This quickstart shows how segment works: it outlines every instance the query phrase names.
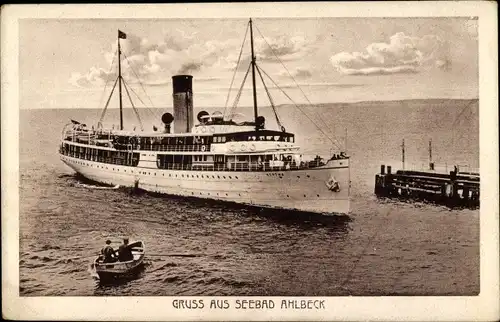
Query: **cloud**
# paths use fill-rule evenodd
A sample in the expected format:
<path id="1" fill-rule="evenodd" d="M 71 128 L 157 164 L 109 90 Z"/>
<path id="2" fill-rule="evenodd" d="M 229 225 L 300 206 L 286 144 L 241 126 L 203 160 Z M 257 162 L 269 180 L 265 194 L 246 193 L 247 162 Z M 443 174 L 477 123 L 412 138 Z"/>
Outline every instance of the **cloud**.
<path id="1" fill-rule="evenodd" d="M 121 40 L 122 58 L 122 74 L 128 83 L 137 82 L 137 75 L 141 83 L 155 85 L 169 83 L 172 75 L 179 74 L 193 74 L 197 79 L 211 77 L 217 72 L 232 71 L 236 66 L 241 45 L 242 39 L 213 40 L 200 43 L 195 37 L 187 37 L 181 31 L 173 32 L 158 41 L 153 41 L 127 33 L 127 39 Z M 271 62 L 277 62 L 276 55 L 283 61 L 298 60 L 304 57 L 311 49 L 308 42 L 302 37 L 284 37 L 266 38 L 268 45 L 264 39 L 256 37 L 255 42 L 257 60 Z M 107 81 L 113 81 L 116 77 L 116 51 L 117 47 L 116 43 L 111 46 L 111 50 L 103 55 L 108 67 L 115 61 L 110 73 L 105 68 L 93 67 L 86 72 L 74 72 L 68 81 L 76 87 L 86 87 L 101 86 Z M 247 39 L 240 63 L 240 69 L 246 70 L 250 62 L 249 51 L 249 39 Z M 304 71 L 297 76 L 303 77 L 307 76 L 307 71 Z"/>
<path id="2" fill-rule="evenodd" d="M 421 38 L 408 36 L 401 32 L 390 37 L 389 43 L 373 43 L 367 46 L 364 52 L 343 52 L 333 55 L 330 60 L 336 70 L 343 74 L 350 75 L 374 75 L 404 73 L 418 73 L 423 66 L 436 67 L 441 68 L 445 66 L 449 68 L 451 63 L 447 57 L 447 48 L 445 43 L 439 37 L 432 35 L 427 35 Z"/>
<path id="3" fill-rule="evenodd" d="M 76 87 L 89 87 L 95 85 L 100 85 L 100 86 L 104 85 L 106 81 L 111 80 L 109 81 L 116 79 L 117 75 L 114 71 L 109 73 L 102 68 L 98 68 L 92 67 L 87 73 L 83 75 L 77 72 L 73 73 L 72 74 L 68 82 Z"/>
<path id="4" fill-rule="evenodd" d="M 295 70 L 291 70 L 290 73 L 290 74 L 286 71 L 281 72 L 281 76 L 285 77 L 289 77 L 291 75 L 296 78 L 303 79 L 311 77 L 312 75 L 311 71 L 308 70 L 303 68 L 296 68 Z"/>
<path id="5" fill-rule="evenodd" d="M 280 36 L 282 37 L 268 38 L 264 41 L 261 37 L 257 42 L 257 49 L 260 53 L 258 56 L 259 59 L 265 61 L 278 61 L 277 55 L 281 61 L 292 61 L 300 59 L 304 57 L 312 50 L 311 43 L 307 41 L 304 37 L 298 36 L 289 38 L 285 36 Z"/>

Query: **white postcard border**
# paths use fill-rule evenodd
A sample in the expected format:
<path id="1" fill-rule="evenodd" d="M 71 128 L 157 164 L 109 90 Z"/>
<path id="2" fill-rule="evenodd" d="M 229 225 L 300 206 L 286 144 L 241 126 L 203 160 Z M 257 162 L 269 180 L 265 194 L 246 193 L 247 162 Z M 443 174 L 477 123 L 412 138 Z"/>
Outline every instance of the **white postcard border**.
<path id="1" fill-rule="evenodd" d="M 3 6 L 1 13 L 1 47 L 2 111 L 1 117 L 2 141 L 2 309 L 4 318 L 34 320 L 46 319 L 57 320 L 277 320 L 399 320 L 403 321 L 474 320 L 495 320 L 499 318 L 499 295 L 498 160 L 498 56 L 496 4 L 491 2 L 440 2 L 274 3 L 143 5 L 17 5 Z M 285 298 L 279 297 L 59 297 L 19 297 L 19 120 L 18 19 L 28 18 L 73 19 L 96 18 L 159 18 L 246 18 L 250 16 L 255 18 L 274 17 L 427 17 L 479 16 L 479 74 L 481 195 L 480 226 L 480 295 L 465 297 L 329 297 L 313 298 L 325 300 L 326 310 L 287 310 L 278 308 L 265 310 L 238 310 L 233 308 L 225 310 L 179 310 L 172 307 L 172 299 L 227 299 L 233 303 L 237 299 L 274 299 L 276 303 Z M 295 299 L 310 299 L 313 297 L 296 297 Z"/>

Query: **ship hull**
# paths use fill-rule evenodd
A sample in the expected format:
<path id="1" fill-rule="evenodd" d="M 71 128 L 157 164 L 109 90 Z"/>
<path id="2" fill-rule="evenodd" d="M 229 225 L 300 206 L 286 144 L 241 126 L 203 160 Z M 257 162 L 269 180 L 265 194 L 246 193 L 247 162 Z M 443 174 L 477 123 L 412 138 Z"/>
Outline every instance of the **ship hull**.
<path id="1" fill-rule="evenodd" d="M 261 207 L 319 213 L 327 215 L 344 214 L 349 212 L 349 197 L 350 183 L 348 162 L 329 161 L 325 166 L 310 169 L 278 171 L 222 171 L 168 170 L 153 168 L 128 166 L 109 164 L 75 158 L 65 155 L 61 155 L 61 160 L 75 171 L 84 177 L 94 181 L 106 184 L 140 188 L 146 191 L 163 194 L 225 201 Z M 332 178 L 338 185 L 338 189 L 332 189 Z"/>

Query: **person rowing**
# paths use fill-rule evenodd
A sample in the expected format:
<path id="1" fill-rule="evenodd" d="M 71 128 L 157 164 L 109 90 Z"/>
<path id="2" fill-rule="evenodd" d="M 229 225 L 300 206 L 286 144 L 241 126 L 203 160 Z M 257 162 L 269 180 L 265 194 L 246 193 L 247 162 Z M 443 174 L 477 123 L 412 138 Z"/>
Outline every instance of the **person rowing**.
<path id="1" fill-rule="evenodd" d="M 120 246 L 118 250 L 118 257 L 119 261 L 126 262 L 124 261 L 129 261 L 133 260 L 133 256 L 131 250 L 129 246 L 129 240 L 128 238 L 124 238 L 123 240 L 123 244 L 121 245 Z"/>
<path id="2" fill-rule="evenodd" d="M 111 242 L 109 239 L 107 240 L 106 241 L 106 245 L 101 251 L 101 253 L 103 257 L 103 263 L 109 263 L 116 262 L 117 260 L 117 256 L 116 258 L 115 252 L 112 246 L 110 246 Z"/>

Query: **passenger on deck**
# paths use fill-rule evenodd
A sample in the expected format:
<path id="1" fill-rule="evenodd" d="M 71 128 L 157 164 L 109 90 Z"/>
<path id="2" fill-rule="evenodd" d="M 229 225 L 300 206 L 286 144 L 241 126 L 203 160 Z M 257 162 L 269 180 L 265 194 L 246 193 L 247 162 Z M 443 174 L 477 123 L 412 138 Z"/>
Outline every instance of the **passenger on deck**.
<path id="1" fill-rule="evenodd" d="M 124 238 L 123 243 L 119 248 L 118 251 L 118 257 L 119 261 L 123 261 L 121 262 L 133 260 L 133 256 L 130 248 L 128 242 L 129 244 L 129 242 L 128 238 Z"/>
<path id="2" fill-rule="evenodd" d="M 116 262 L 117 258 L 116 259 L 115 253 L 112 247 L 110 246 L 111 242 L 112 241 L 108 240 L 106 241 L 106 245 L 101 251 L 101 253 L 103 257 L 103 262 L 105 263 L 109 263 Z"/>

